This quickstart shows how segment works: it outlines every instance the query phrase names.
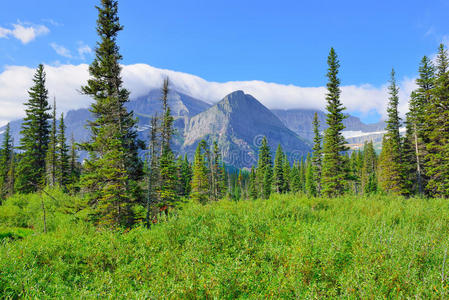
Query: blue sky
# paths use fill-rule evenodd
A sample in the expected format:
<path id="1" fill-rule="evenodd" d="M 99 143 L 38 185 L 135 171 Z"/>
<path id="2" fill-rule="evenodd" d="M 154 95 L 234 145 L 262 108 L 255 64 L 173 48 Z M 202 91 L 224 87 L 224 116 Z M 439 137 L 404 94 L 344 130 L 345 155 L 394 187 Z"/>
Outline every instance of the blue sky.
<path id="1" fill-rule="evenodd" d="M 341 85 L 357 85 L 368 84 L 379 88 L 387 82 L 391 68 L 395 68 L 399 78 L 414 78 L 420 58 L 424 55 L 432 55 L 440 42 L 448 40 L 449 17 L 449 1 L 433 1 L 426 3 L 419 1 L 294 1 L 287 0 L 269 1 L 209 1 L 168 1 L 122 0 L 119 4 L 121 23 L 126 27 L 118 39 L 125 64 L 143 63 L 159 68 L 179 71 L 196 75 L 208 80 L 219 82 L 257 80 L 308 87 L 317 87 L 325 85 L 326 59 L 330 46 L 334 46 L 341 61 Z M 6 66 L 24 66 L 33 67 L 42 62 L 51 65 L 90 63 L 92 55 L 88 50 L 94 48 L 97 38 L 95 29 L 96 11 L 92 0 L 65 1 L 35 0 L 3 1 L 0 14 L 0 43 L 0 72 L 5 70 Z M 19 26 L 37 28 L 34 40 L 13 31 Z M 379 115 L 378 111 L 364 114 L 365 121 L 374 121 Z"/>

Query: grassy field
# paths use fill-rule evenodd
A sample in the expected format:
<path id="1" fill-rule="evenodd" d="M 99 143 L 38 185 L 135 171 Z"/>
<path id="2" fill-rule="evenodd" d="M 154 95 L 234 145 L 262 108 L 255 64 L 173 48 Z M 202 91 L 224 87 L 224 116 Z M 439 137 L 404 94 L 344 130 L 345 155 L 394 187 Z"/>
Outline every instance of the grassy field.
<path id="1" fill-rule="evenodd" d="M 369 198 L 351 197 L 332 199 L 313 199 L 292 195 L 279 195 L 267 200 L 233 202 L 223 201 L 206 205 L 188 203 L 179 212 L 148 230 L 140 227 L 124 232 L 97 229 L 85 222 L 81 212 L 76 213 L 77 198 L 66 198 L 61 202 L 47 198 L 49 232 L 42 235 L 42 215 L 39 209 L 40 199 L 37 195 L 29 201 L 21 195 L 11 198 L 0 210 L 0 295 L 7 298 L 31 297 L 106 298 L 179 298 L 187 299 L 206 298 L 228 299 L 235 298 L 318 298 L 326 297 L 355 298 L 449 298 L 449 264 L 447 256 L 449 244 L 449 201 L 441 199 L 426 200 L 375 196 Z"/>

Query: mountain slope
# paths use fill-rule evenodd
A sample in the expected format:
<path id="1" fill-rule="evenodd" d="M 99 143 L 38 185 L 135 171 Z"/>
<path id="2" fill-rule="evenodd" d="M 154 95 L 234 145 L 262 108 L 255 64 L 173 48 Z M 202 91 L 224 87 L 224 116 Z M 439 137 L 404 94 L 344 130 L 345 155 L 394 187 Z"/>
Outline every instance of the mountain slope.
<path id="1" fill-rule="evenodd" d="M 326 114 L 323 112 L 318 110 L 296 109 L 290 109 L 288 110 L 272 110 L 275 115 L 284 123 L 286 127 L 293 131 L 301 137 L 309 141 L 313 141 L 313 128 L 312 123 L 315 112 L 318 113 L 318 117 L 320 124 L 320 130 L 323 131 L 328 127 L 326 123 Z M 365 133 L 372 132 L 383 131 L 385 127 L 385 123 L 381 121 L 381 122 L 370 124 L 365 124 L 357 117 L 349 115 L 343 122 L 346 127 L 344 131 L 360 131 Z"/>
<path id="2" fill-rule="evenodd" d="M 257 162 L 257 151 L 263 136 L 267 137 L 269 144 L 272 149 L 276 149 L 277 145 L 281 144 L 290 160 L 298 159 L 310 151 L 309 145 L 298 137 L 295 133 L 288 129 L 271 111 L 250 95 L 246 94 L 242 91 L 235 91 L 207 110 L 191 118 L 185 131 L 185 136 L 182 151 L 192 155 L 197 145 L 201 139 L 205 139 L 211 143 L 214 139 L 218 142 L 224 158 L 224 160 L 227 164 L 239 167 L 249 167 Z"/>

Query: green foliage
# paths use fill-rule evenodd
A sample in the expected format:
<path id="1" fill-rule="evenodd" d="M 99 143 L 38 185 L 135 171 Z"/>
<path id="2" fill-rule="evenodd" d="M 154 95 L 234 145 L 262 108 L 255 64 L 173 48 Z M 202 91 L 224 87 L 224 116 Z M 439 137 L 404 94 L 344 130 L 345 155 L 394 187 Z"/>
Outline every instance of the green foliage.
<path id="1" fill-rule="evenodd" d="M 398 195 L 409 195 L 404 176 L 404 164 L 402 156 L 403 152 L 400 134 L 399 130 L 401 125 L 401 120 L 398 113 L 399 95 L 399 89 L 396 83 L 394 68 L 391 73 L 391 76 L 389 88 L 389 101 L 387 111 L 388 116 L 387 121 L 386 133 L 383 138 L 382 149 L 379 160 L 379 183 L 382 190 L 386 192 Z"/>
<path id="2" fill-rule="evenodd" d="M 242 201 L 238 202 L 222 201 L 202 205 L 195 203 L 186 204 L 178 214 L 162 220 L 149 230 L 139 227 L 128 231 L 100 230 L 74 220 L 72 216 L 58 225 L 58 229 L 45 234 L 27 232 L 23 239 L 11 240 L 7 237 L 0 246 L 0 294 L 7 298 L 172 298 L 184 299 L 215 298 L 219 299 L 238 298 L 262 299 L 267 298 L 290 299 L 329 298 L 360 299 L 383 298 L 389 299 L 404 298 L 432 299 L 449 297 L 447 285 L 447 243 L 449 215 L 441 212 L 449 209 L 447 201 L 443 199 L 407 199 L 392 197 L 350 197 L 330 199 L 310 198 L 276 194 L 269 200 Z"/>
<path id="3" fill-rule="evenodd" d="M 90 78 L 86 86 L 82 86 L 82 92 L 94 99 L 90 109 L 95 119 L 88 123 L 91 133 L 91 138 L 90 142 L 83 144 L 83 148 L 89 152 L 89 157 L 85 162 L 85 168 L 81 183 L 83 189 L 90 197 L 90 202 L 95 211 L 95 219 L 98 223 L 110 226 L 131 225 L 134 221 L 132 208 L 133 202 L 140 201 L 142 196 L 138 183 L 143 174 L 142 162 L 138 156 L 138 150 L 143 148 L 141 142 L 137 140 L 136 121 L 133 117 L 133 113 L 127 111 L 125 105 L 129 100 L 129 91 L 122 87 L 121 67 L 119 62 L 122 58 L 117 43 L 117 33 L 123 29 L 119 22 L 117 0 L 102 0 L 101 5 L 98 9 L 97 32 L 100 39 L 95 50 L 95 58 L 89 67 Z"/>
<path id="4" fill-rule="evenodd" d="M 17 173 L 17 179 L 15 183 L 15 188 L 17 192 L 24 193 L 29 193 L 35 191 L 45 183 L 45 176 L 46 172 L 45 163 L 49 141 L 50 125 L 48 121 L 52 116 L 47 112 L 51 109 L 48 103 L 48 92 L 45 85 L 46 77 L 43 65 L 39 65 L 33 78 L 34 85 L 28 90 L 29 98 L 26 104 L 26 115 L 22 125 L 20 145 L 19 149 L 23 151 L 20 157 Z"/>
<path id="5" fill-rule="evenodd" d="M 12 139 L 10 133 L 10 124 L 8 123 L 5 130 L 3 142 L 0 151 L 0 205 L 5 196 L 12 195 L 13 191 L 13 186 L 11 183 L 10 172 L 13 167 L 12 165 L 14 162 L 14 157 L 13 153 L 14 151 Z"/>
<path id="6" fill-rule="evenodd" d="M 328 57 L 328 71 L 327 75 L 328 79 L 326 96 L 327 104 L 326 108 L 328 112 L 326 122 L 329 126 L 326 130 L 324 135 L 323 150 L 323 156 L 321 178 L 321 191 L 323 195 L 330 197 L 335 197 L 344 193 L 345 185 L 345 181 L 347 177 L 346 165 L 346 159 L 342 152 L 347 150 L 342 132 L 345 127 L 343 124 L 345 117 L 342 112 L 344 108 L 340 100 L 340 80 L 338 74 L 340 65 L 336 53 L 332 47 Z"/>
<path id="7" fill-rule="evenodd" d="M 57 159 L 56 166 L 56 176 L 58 184 L 65 189 L 66 189 L 71 180 L 72 174 L 71 175 L 70 164 L 69 148 L 66 139 L 65 132 L 66 126 L 65 128 L 64 118 L 63 114 L 61 114 L 58 133 L 57 136 L 57 140 L 56 155 Z"/>
<path id="8" fill-rule="evenodd" d="M 313 121 L 314 143 L 313 149 L 312 166 L 315 190 L 317 195 L 320 195 L 321 191 L 321 184 L 322 162 L 322 138 L 319 129 L 319 125 L 318 114 L 315 112 Z"/>
<path id="9" fill-rule="evenodd" d="M 377 156 L 372 141 L 365 143 L 363 153 L 363 164 L 361 172 L 361 188 L 364 193 L 367 194 L 373 193 L 377 191 L 377 178 L 376 174 L 377 168 Z"/>
<path id="10" fill-rule="evenodd" d="M 209 186 L 208 171 L 205 156 L 202 152 L 204 140 L 203 142 L 199 143 L 196 149 L 193 165 L 193 173 L 192 182 L 191 197 L 192 199 L 201 203 L 206 203 L 209 198 Z"/>
<path id="11" fill-rule="evenodd" d="M 266 137 L 263 137 L 261 145 L 259 149 L 258 163 L 256 170 L 256 176 L 259 196 L 266 199 L 270 197 L 271 191 L 271 187 L 273 180 L 272 176 L 273 178 L 272 159 L 270 149 Z"/>
<path id="12" fill-rule="evenodd" d="M 447 51 L 443 45 L 440 46 L 436 61 L 436 71 L 435 86 L 432 91 L 432 95 L 425 118 L 427 132 L 426 137 L 429 141 L 426 145 L 427 154 L 425 157 L 426 174 L 428 177 L 427 189 L 430 194 L 434 196 L 449 197 L 449 105 L 449 61 Z"/>
<path id="13" fill-rule="evenodd" d="M 284 173 L 284 154 L 281 145 L 279 144 L 275 154 L 275 157 L 273 171 L 273 184 L 274 190 L 278 193 L 282 193 L 286 190 L 284 190 L 285 186 L 285 176 L 289 173 L 285 174 Z"/>

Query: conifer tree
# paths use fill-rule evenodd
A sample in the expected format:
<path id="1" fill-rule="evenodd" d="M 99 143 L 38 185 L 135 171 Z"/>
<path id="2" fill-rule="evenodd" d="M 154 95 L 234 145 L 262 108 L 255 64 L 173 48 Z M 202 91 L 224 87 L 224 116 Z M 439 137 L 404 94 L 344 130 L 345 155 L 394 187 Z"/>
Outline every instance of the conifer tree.
<path id="1" fill-rule="evenodd" d="M 20 193 L 28 193 L 33 192 L 44 185 L 45 181 L 46 167 L 45 169 L 46 154 L 48 149 L 50 128 L 49 120 L 51 116 L 48 111 L 51 109 L 48 103 L 48 92 L 45 85 L 46 77 L 42 63 L 37 69 L 33 79 L 34 84 L 28 92 L 29 96 L 29 100 L 25 103 L 26 107 L 26 115 L 22 125 L 20 145 L 19 149 L 23 151 L 20 156 L 15 185 L 15 190 Z"/>
<path id="2" fill-rule="evenodd" d="M 81 173 L 81 167 L 78 161 L 77 147 L 75 141 L 73 134 L 72 133 L 71 139 L 69 165 L 70 182 L 72 193 L 75 189 L 75 185 L 78 183 Z"/>
<path id="3" fill-rule="evenodd" d="M 186 154 L 185 154 L 184 158 L 180 155 L 178 159 L 179 181 L 179 195 L 184 197 L 188 197 L 190 193 L 191 187 L 192 174 L 192 170 Z"/>
<path id="4" fill-rule="evenodd" d="M 402 158 L 402 147 L 400 133 L 401 120 L 398 113 L 399 93 L 399 89 L 396 83 L 394 68 L 391 73 L 390 85 L 388 89 L 390 95 L 387 110 L 388 117 L 386 123 L 387 123 L 386 132 L 383 139 L 381 154 L 379 160 L 379 186 L 386 192 L 398 195 L 408 194 L 405 184 L 404 177 L 404 170 Z"/>
<path id="5" fill-rule="evenodd" d="M 193 171 L 191 193 L 191 198 L 202 203 L 206 203 L 208 200 L 210 186 L 209 188 L 208 172 L 206 162 L 204 155 L 201 150 L 203 149 L 203 144 L 199 143 L 196 149 L 194 158 L 193 167 Z"/>
<path id="6" fill-rule="evenodd" d="M 117 33 L 123 29 L 119 22 L 117 0 L 101 0 L 101 6 L 97 7 L 98 12 L 97 31 L 100 39 L 95 50 L 95 58 L 89 67 L 90 78 L 86 85 L 82 87 L 82 92 L 94 99 L 90 110 L 95 118 L 88 123 L 91 134 L 90 142 L 82 144 L 83 149 L 89 151 L 89 158 L 85 160 L 84 171 L 81 182 L 84 189 L 88 194 L 95 212 L 93 216 L 96 222 L 110 226 L 129 226 L 134 222 L 133 205 L 140 199 L 141 195 L 138 183 L 142 176 L 142 162 L 138 156 L 138 150 L 143 148 L 143 143 L 137 139 L 136 122 L 133 116 L 133 112 L 128 112 L 125 105 L 129 100 L 129 92 L 123 87 L 120 62 L 122 58 L 117 43 Z"/>
<path id="7" fill-rule="evenodd" d="M 278 193 L 283 193 L 284 191 L 285 182 L 284 175 L 283 163 L 284 159 L 284 154 L 281 145 L 279 144 L 275 154 L 275 157 L 273 171 L 273 184 L 274 190 Z"/>
<path id="8" fill-rule="evenodd" d="M 361 189 L 365 194 L 369 194 L 377 191 L 377 179 L 376 175 L 377 165 L 377 158 L 372 141 L 370 141 L 365 143 L 364 147 L 363 156 L 363 164 L 361 174 Z"/>
<path id="9" fill-rule="evenodd" d="M 171 114 L 171 110 L 168 104 L 169 82 L 167 77 L 164 81 L 162 91 L 162 104 L 163 112 L 161 128 L 161 154 L 159 160 L 159 184 L 157 192 L 164 211 L 167 213 L 168 207 L 174 207 L 179 198 L 177 191 L 177 185 L 178 181 L 177 174 L 177 170 L 175 162 L 175 158 L 170 146 L 171 139 L 174 131 L 173 126 L 174 119 Z"/>
<path id="10" fill-rule="evenodd" d="M 10 170 L 11 166 L 11 162 L 13 159 L 13 151 L 14 153 L 12 138 L 10 132 L 10 124 L 8 123 L 5 130 L 2 146 L 0 150 L 0 205 L 2 200 L 6 198 L 10 194 L 9 179 Z"/>
<path id="11" fill-rule="evenodd" d="M 291 182 L 291 190 L 295 193 L 297 193 L 301 191 L 301 182 L 299 168 L 299 163 L 297 160 L 293 165 L 291 169 L 291 176 L 290 174 Z"/>
<path id="12" fill-rule="evenodd" d="M 213 141 L 213 146 L 210 165 L 212 195 L 212 199 L 216 201 L 223 197 L 224 193 L 224 185 L 223 170 L 221 167 L 221 157 L 218 146 L 217 141 Z"/>
<path id="13" fill-rule="evenodd" d="M 441 44 L 438 53 L 436 61 L 436 71 L 434 85 L 424 119 L 426 126 L 426 135 L 427 143 L 426 148 L 427 152 L 425 159 L 426 174 L 428 178 L 427 189 L 430 195 L 449 198 L 449 108 L 449 61 L 447 51 L 443 44 Z"/>
<path id="14" fill-rule="evenodd" d="M 8 169 L 7 180 L 6 186 L 7 196 L 11 196 L 14 195 L 15 191 L 15 186 L 16 174 L 15 169 L 16 171 L 16 161 L 14 149 L 14 144 L 13 140 L 11 144 L 12 146 L 12 150 L 11 154 L 10 165 Z"/>
<path id="15" fill-rule="evenodd" d="M 426 146 L 428 142 L 428 133 L 432 131 L 427 127 L 427 123 L 425 117 L 427 113 L 427 109 L 431 101 L 432 92 L 434 88 L 435 76 L 435 69 L 430 59 L 425 55 L 421 61 L 419 68 L 419 77 L 416 81 L 418 88 L 411 93 L 409 104 L 409 111 L 406 117 L 406 137 L 404 143 L 404 153 L 407 157 L 408 167 L 406 165 L 407 179 L 411 180 L 416 189 L 419 194 L 424 194 L 424 188 L 427 183 L 424 164 L 425 164 Z"/>
<path id="16" fill-rule="evenodd" d="M 145 168 L 147 179 L 146 208 L 146 219 L 145 224 L 148 229 L 150 226 L 150 221 L 155 221 L 157 211 L 159 205 L 158 196 L 156 191 L 159 184 L 159 158 L 158 151 L 159 147 L 158 142 L 158 118 L 156 113 L 151 119 L 150 123 L 149 146 L 149 150 L 146 162 L 146 168 Z"/>
<path id="17" fill-rule="evenodd" d="M 311 154 L 308 154 L 306 160 L 306 166 L 305 170 L 306 174 L 305 175 L 305 186 L 306 194 L 310 196 L 316 196 L 316 189 L 314 177 L 313 166 L 312 159 L 310 155 Z"/>
<path id="18" fill-rule="evenodd" d="M 322 194 L 328 197 L 335 197 L 343 194 L 346 183 L 347 174 L 346 167 L 346 159 L 343 154 L 347 149 L 342 132 L 345 127 L 343 124 L 345 117 L 342 112 L 344 108 L 340 100 L 340 80 L 338 74 L 340 65 L 336 53 L 332 47 L 327 60 L 329 66 L 327 75 L 328 79 L 326 96 L 327 104 L 326 109 L 328 110 L 326 123 L 330 126 L 325 130 L 323 145 L 323 155 L 321 181 L 321 190 Z"/>
<path id="19" fill-rule="evenodd" d="M 56 105 L 56 100 L 54 97 L 53 106 L 52 117 L 51 128 L 49 138 L 49 142 L 46 160 L 47 178 L 47 184 L 51 186 L 56 186 L 57 158 L 56 148 L 57 146 L 57 128 Z"/>
<path id="20" fill-rule="evenodd" d="M 319 124 L 318 115 L 315 111 L 313 122 L 314 142 L 313 148 L 312 167 L 314 179 L 314 184 L 317 196 L 321 194 L 321 184 L 322 162 L 322 138 L 319 129 Z"/>
<path id="21" fill-rule="evenodd" d="M 250 177 L 249 192 L 249 198 L 253 200 L 257 199 L 258 196 L 256 182 L 256 173 L 254 167 L 251 167 Z"/>
<path id="22" fill-rule="evenodd" d="M 284 154 L 283 163 L 283 171 L 284 181 L 283 192 L 286 193 L 290 191 L 290 183 L 291 179 L 290 178 L 291 170 L 289 161 L 286 154 Z"/>
<path id="23" fill-rule="evenodd" d="M 265 199 L 268 199 L 271 193 L 271 188 L 273 172 L 272 167 L 272 160 L 269 146 L 266 137 L 263 137 L 261 145 L 259 149 L 259 155 L 256 173 L 258 192 L 260 196 Z"/>
<path id="24" fill-rule="evenodd" d="M 299 172 L 300 186 L 300 190 L 302 193 L 306 193 L 306 174 L 305 161 L 303 157 L 302 157 L 299 164 Z"/>
<path id="25" fill-rule="evenodd" d="M 67 144 L 65 133 L 66 125 L 65 127 L 64 117 L 62 113 L 61 114 L 59 125 L 59 128 L 56 141 L 57 141 L 56 152 L 57 161 L 56 162 L 56 171 L 57 183 L 66 190 L 71 180 L 70 165 L 69 148 Z"/>

